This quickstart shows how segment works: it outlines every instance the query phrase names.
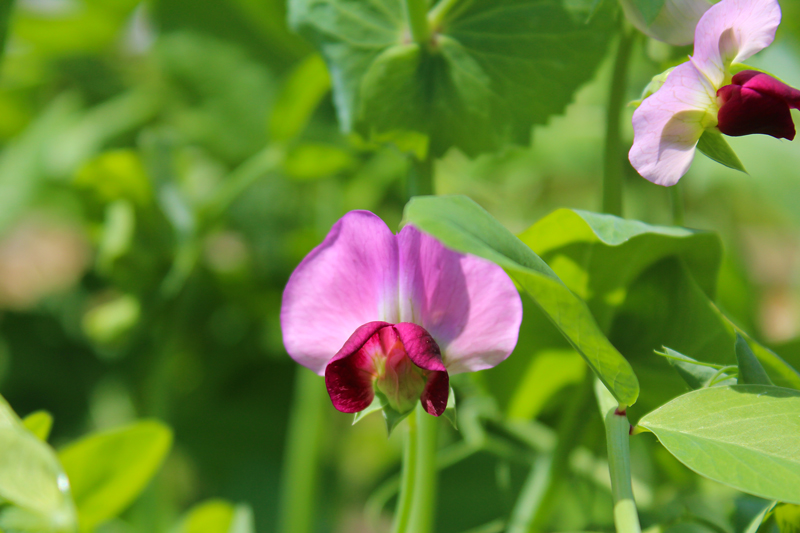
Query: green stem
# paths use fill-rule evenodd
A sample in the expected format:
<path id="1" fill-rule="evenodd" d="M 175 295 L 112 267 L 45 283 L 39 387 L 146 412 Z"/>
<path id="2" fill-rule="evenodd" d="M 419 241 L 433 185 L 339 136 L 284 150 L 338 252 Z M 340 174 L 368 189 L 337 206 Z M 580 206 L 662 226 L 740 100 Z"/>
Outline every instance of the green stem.
<path id="1" fill-rule="evenodd" d="M 557 443 L 552 452 L 544 453 L 539 456 L 533 466 L 511 515 L 507 533 L 527 533 L 532 530 L 545 528 L 552 502 L 559 482 L 563 481 L 568 468 L 569 455 L 578 442 L 578 436 L 583 426 L 581 414 L 584 412 L 590 396 L 591 382 L 588 375 L 586 379 L 578 385 L 579 389 L 572 395 L 563 412 L 557 431 Z"/>
<path id="2" fill-rule="evenodd" d="M 314 503 L 316 492 L 319 454 L 323 431 L 323 418 L 326 390 L 321 382 L 321 378 L 312 372 L 302 367 L 297 370 L 294 396 L 285 449 L 286 456 L 282 476 L 281 496 L 278 533 L 310 533 L 314 527 Z"/>
<path id="3" fill-rule="evenodd" d="M 397 508 L 395 512 L 394 523 L 392 529 L 392 533 L 405 533 L 408 529 L 408 525 L 411 513 L 412 495 L 414 490 L 417 471 L 416 465 L 417 457 L 418 438 L 417 433 L 417 412 L 413 411 L 407 418 L 407 424 L 408 428 L 405 441 L 400 492 Z"/>
<path id="4" fill-rule="evenodd" d="M 623 158 L 622 141 L 620 131 L 620 120 L 625 101 L 628 67 L 636 32 L 624 26 L 621 31 L 610 88 L 607 111 L 607 122 L 603 176 L 603 212 L 622 217 L 623 207 Z"/>
<path id="5" fill-rule="evenodd" d="M 679 182 L 669 188 L 671 200 L 672 208 L 673 225 L 678 226 L 684 226 L 685 222 L 685 213 L 682 187 Z"/>
<path id="6" fill-rule="evenodd" d="M 456 5 L 463 0 L 440 0 L 430 12 L 428 19 L 430 28 L 434 31 L 440 30 L 445 18 L 455 5 Z"/>
<path id="7" fill-rule="evenodd" d="M 596 391 L 600 408 L 604 418 L 608 451 L 608 459 L 614 505 L 614 519 L 617 533 L 642 533 L 632 489 L 629 444 L 631 427 L 628 421 L 625 410 L 623 405 L 617 406 L 613 396 L 597 381 Z"/>
<path id="8" fill-rule="evenodd" d="M 14 4 L 14 0 L 4 0 L 0 2 L 0 59 L 1 61 L 5 51 L 5 47 L 10 27 L 10 21 Z"/>
<path id="9" fill-rule="evenodd" d="M 415 196 L 428 195 L 434 194 L 433 185 L 433 177 L 434 165 L 432 157 L 421 161 L 412 156 L 410 159 L 410 167 L 408 172 L 407 191 L 407 195 L 409 199 Z"/>
<path id="10" fill-rule="evenodd" d="M 428 10 L 427 0 L 405 0 L 405 7 L 407 20 L 412 38 L 414 41 L 423 47 L 427 47 L 430 39 L 430 30 L 428 24 L 427 12 Z"/>
<path id="11" fill-rule="evenodd" d="M 433 529 L 438 478 L 437 461 L 438 437 L 438 418 L 430 415 L 425 412 L 421 405 L 417 405 L 416 409 L 418 429 L 417 436 L 417 453 L 415 483 L 411 500 L 411 510 L 407 533 L 430 533 Z"/>

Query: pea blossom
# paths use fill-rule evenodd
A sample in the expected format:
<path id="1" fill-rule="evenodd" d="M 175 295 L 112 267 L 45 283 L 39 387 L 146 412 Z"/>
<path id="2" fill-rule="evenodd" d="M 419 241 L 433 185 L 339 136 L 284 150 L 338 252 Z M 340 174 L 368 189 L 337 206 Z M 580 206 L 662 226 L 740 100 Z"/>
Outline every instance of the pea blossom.
<path id="1" fill-rule="evenodd" d="M 500 267 L 483 259 L 450 251 L 434 238 L 408 225 L 396 236 L 379 217 L 367 211 L 351 211 L 338 221 L 321 244 L 309 253 L 291 275 L 283 295 L 281 322 L 285 349 L 294 360 L 323 376 L 334 408 L 351 414 L 368 408 L 377 395 L 394 410 L 402 414 L 410 411 L 419 400 L 428 413 L 437 417 L 445 411 L 449 392 L 449 375 L 491 368 L 505 359 L 516 345 L 522 314 L 521 300 L 513 283 Z"/>
<path id="2" fill-rule="evenodd" d="M 727 135 L 767 134 L 777 138 L 793 139 L 796 135 L 789 108 L 800 109 L 800 92 L 764 73 L 751 70 L 743 70 L 742 62 L 772 43 L 781 18 L 780 7 L 776 0 L 723 0 L 706 11 L 695 29 L 694 53 L 690 60 L 672 69 L 661 86 L 643 101 L 633 115 L 634 142 L 629 154 L 630 162 L 643 177 L 659 185 L 672 186 L 687 172 L 693 159 L 697 143 L 706 130 L 716 130 Z"/>

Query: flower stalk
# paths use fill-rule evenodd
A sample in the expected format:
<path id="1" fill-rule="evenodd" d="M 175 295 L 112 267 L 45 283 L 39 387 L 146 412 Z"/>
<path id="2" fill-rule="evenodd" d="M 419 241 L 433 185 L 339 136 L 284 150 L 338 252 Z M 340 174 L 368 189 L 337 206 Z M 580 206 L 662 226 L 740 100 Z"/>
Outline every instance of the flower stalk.
<path id="1" fill-rule="evenodd" d="M 605 151 L 603 171 L 603 191 L 602 208 L 603 212 L 622 217 L 623 207 L 623 169 L 624 153 L 622 149 L 621 126 L 621 116 L 625 101 L 628 68 L 636 32 L 623 24 L 621 30 L 611 83 L 607 109 Z"/>
<path id="2" fill-rule="evenodd" d="M 605 423 L 609 467 L 614 505 L 614 519 L 617 533 L 642 533 L 632 489 L 629 440 L 631 427 L 626 415 L 625 406 L 618 405 L 611 393 L 597 380 L 595 390 L 599 407 Z"/>
<path id="3" fill-rule="evenodd" d="M 430 39 L 430 31 L 428 23 L 427 12 L 428 11 L 427 0 L 405 0 L 405 10 L 411 38 L 422 47 L 427 47 Z"/>

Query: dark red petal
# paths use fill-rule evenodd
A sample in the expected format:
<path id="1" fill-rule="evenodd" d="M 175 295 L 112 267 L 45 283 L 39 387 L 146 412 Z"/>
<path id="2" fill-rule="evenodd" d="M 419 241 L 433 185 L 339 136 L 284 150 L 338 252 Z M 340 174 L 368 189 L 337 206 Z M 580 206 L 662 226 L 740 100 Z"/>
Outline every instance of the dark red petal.
<path id="1" fill-rule="evenodd" d="M 399 323 L 394 326 L 404 346 L 409 357 L 415 365 L 428 371 L 427 381 L 420 400 L 426 412 L 434 416 L 439 416 L 445 411 L 449 392 L 449 378 L 446 367 L 443 363 L 439 346 L 427 331 L 421 326 L 411 323 Z"/>
<path id="2" fill-rule="evenodd" d="M 739 85 L 756 91 L 761 94 L 770 96 L 782 100 L 791 108 L 800 109 L 800 91 L 764 73 L 755 71 L 743 71 L 732 77 L 732 84 Z"/>
<path id="3" fill-rule="evenodd" d="M 328 392 L 334 407 L 341 412 L 354 413 L 366 409 L 372 402 L 374 398 L 374 392 L 372 384 L 372 362 L 367 354 L 361 350 L 367 342 L 381 329 L 392 325 L 385 322 L 371 322 L 358 327 L 328 364 L 325 370 L 325 381 Z"/>
<path id="4" fill-rule="evenodd" d="M 764 134 L 779 138 L 793 139 L 795 135 L 795 130 L 788 103 L 783 100 L 770 94 L 762 93 L 750 88 L 737 85 L 729 85 L 721 88 L 717 93 L 723 103 L 718 114 L 718 127 L 721 132 L 730 136 L 739 136 L 751 134 Z"/>
<path id="5" fill-rule="evenodd" d="M 427 380 L 425 388 L 420 399 L 422 405 L 426 412 L 434 416 L 439 416 L 445 411 L 447 404 L 450 389 L 449 384 L 449 376 L 446 371 L 442 372 L 435 371 L 430 373 Z"/>

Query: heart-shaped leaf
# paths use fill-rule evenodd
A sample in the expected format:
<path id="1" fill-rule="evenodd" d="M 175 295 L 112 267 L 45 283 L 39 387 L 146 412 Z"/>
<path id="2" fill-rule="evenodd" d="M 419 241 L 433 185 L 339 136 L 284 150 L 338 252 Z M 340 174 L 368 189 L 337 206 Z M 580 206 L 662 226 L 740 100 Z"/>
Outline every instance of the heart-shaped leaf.
<path id="1" fill-rule="evenodd" d="M 579 86 L 591 79 L 605 52 L 614 27 L 613 5 L 607 1 L 587 24 L 588 13 L 571 9 L 577 3 L 558 0 L 483 0 L 439 2 L 429 14 L 431 40 L 421 45 L 411 40 L 402 0 L 290 0 L 289 5 L 290 24 L 313 41 L 321 51 L 329 67 L 337 110 L 343 130 L 357 130 L 380 140 L 406 139 L 411 131 L 427 136 L 432 153 L 438 156 L 454 145 L 470 155 L 495 150 L 511 142 L 528 144 L 532 125 L 545 123 L 550 115 L 562 112 Z"/>

